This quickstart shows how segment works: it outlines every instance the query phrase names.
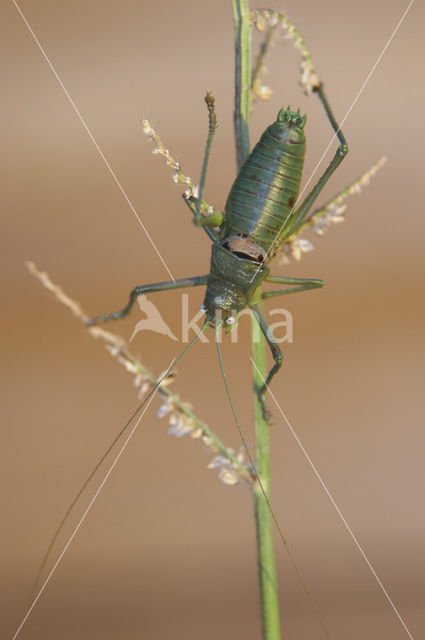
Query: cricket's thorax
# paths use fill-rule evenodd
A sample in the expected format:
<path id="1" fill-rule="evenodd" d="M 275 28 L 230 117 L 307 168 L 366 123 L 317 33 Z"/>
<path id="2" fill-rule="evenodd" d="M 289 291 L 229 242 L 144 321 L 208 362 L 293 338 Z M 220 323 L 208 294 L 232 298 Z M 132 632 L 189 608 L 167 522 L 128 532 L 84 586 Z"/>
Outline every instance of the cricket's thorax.
<path id="1" fill-rule="evenodd" d="M 256 245 L 247 238 L 244 245 L 243 238 L 230 237 L 214 244 L 213 243 L 209 278 L 204 303 L 207 315 L 214 316 L 217 309 L 221 309 L 228 312 L 234 311 L 239 312 L 243 310 L 250 301 L 256 289 L 264 278 L 268 275 L 269 269 L 259 260 L 264 259 L 264 252 L 259 254 Z M 251 256 L 250 253 L 254 253 L 255 257 Z"/>

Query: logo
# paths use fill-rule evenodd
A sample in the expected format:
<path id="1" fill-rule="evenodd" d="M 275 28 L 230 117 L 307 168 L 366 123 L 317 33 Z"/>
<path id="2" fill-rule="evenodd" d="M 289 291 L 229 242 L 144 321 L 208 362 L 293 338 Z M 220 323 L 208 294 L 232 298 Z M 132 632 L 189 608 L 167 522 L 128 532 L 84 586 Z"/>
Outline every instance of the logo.
<path id="1" fill-rule="evenodd" d="M 130 343 L 139 332 L 152 331 L 166 336 L 174 341 L 180 340 L 173 332 L 154 303 L 149 300 L 146 295 L 140 295 L 137 299 L 140 309 L 147 316 L 137 322 L 130 339 Z M 270 318 L 267 333 L 268 340 L 277 344 L 285 342 L 293 343 L 293 321 L 292 314 L 286 309 L 279 308 L 268 310 Z M 185 293 L 181 297 L 181 335 L 180 342 L 189 343 L 193 336 L 200 332 L 205 314 L 202 309 L 190 318 L 189 313 L 189 295 Z M 251 312 L 248 308 L 235 315 L 230 334 L 232 342 L 238 342 L 238 320 L 245 315 L 251 316 Z M 261 331 L 258 325 L 254 335 L 255 342 L 260 339 Z M 207 335 L 203 334 L 199 339 L 203 342 L 209 342 Z M 274 317 L 281 317 L 276 321 Z"/>
<path id="2" fill-rule="evenodd" d="M 174 341 L 178 341 L 178 339 L 171 330 L 167 324 L 163 319 L 158 309 L 152 302 L 147 299 L 146 295 L 140 295 L 137 299 L 140 309 L 144 312 L 147 317 L 139 321 L 135 326 L 130 341 L 130 343 L 138 332 L 148 330 L 165 335 Z"/>

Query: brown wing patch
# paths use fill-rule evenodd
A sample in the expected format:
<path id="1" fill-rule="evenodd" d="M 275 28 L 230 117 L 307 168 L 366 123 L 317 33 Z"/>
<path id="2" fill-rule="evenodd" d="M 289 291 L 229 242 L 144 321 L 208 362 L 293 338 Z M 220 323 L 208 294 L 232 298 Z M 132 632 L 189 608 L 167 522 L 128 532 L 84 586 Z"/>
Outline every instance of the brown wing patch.
<path id="1" fill-rule="evenodd" d="M 253 260 L 260 263 L 266 259 L 267 255 L 266 251 L 257 243 L 248 236 L 241 234 L 233 234 L 224 239 L 223 246 L 231 252 L 242 258 Z"/>

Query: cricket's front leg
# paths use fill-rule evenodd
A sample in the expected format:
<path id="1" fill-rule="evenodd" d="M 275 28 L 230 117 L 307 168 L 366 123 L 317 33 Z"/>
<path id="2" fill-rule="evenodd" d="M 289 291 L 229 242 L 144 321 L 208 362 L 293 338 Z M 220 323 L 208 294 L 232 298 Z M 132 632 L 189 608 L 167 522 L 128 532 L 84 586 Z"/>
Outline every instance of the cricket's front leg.
<path id="1" fill-rule="evenodd" d="M 125 307 L 119 311 L 104 315 L 95 317 L 87 321 L 87 325 L 91 326 L 103 323 L 112 320 L 123 318 L 129 314 L 133 306 L 137 296 L 150 293 L 181 288 L 192 287 L 202 285 L 206 285 L 208 281 L 208 274 L 206 275 L 180 279 L 172 281 L 168 281 L 145 285 L 139 286 L 132 290 L 130 296 L 129 301 Z"/>

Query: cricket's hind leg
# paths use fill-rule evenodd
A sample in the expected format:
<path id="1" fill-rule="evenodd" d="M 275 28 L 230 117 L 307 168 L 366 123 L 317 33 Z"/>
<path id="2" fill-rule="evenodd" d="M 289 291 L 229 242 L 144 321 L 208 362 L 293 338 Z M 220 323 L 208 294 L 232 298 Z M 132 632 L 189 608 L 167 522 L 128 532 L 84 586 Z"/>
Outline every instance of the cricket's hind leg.
<path id="1" fill-rule="evenodd" d="M 333 158 L 325 171 L 316 184 L 301 204 L 293 214 L 293 222 L 281 242 L 286 240 L 290 236 L 298 230 L 318 196 L 329 179 L 341 163 L 347 154 L 349 150 L 346 140 L 333 114 L 324 91 L 324 87 L 321 82 L 314 90 L 317 94 L 325 110 L 332 127 L 340 143 L 340 144 Z"/>

